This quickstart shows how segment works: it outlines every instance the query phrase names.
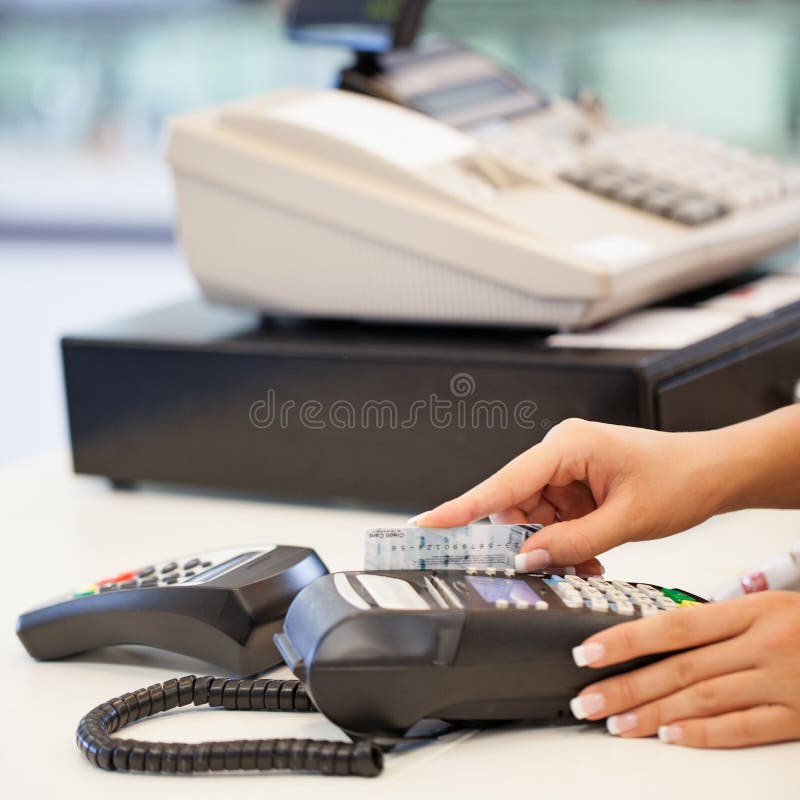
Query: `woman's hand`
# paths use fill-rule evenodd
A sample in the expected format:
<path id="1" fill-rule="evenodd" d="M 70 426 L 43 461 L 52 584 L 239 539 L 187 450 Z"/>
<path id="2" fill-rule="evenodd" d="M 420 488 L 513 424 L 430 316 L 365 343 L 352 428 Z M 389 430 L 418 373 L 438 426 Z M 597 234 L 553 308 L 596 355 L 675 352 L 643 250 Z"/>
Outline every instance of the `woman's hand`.
<path id="1" fill-rule="evenodd" d="M 661 613 L 655 616 L 614 626 L 587 639 L 572 651 L 577 665 L 591 668 L 608 666 L 650 654 L 687 650 L 647 666 L 588 686 L 570 703 L 576 718 L 594 720 L 605 718 L 609 732 L 624 737 L 658 736 L 662 741 L 693 747 L 730 748 L 800 738 L 800 593 L 768 591 L 732 600 Z"/>
<path id="2" fill-rule="evenodd" d="M 721 448 L 724 431 L 692 433 L 668 433 L 576 420 L 568 420 L 553 428 L 542 442 L 520 455 L 488 479 L 457 498 L 412 519 L 412 524 L 430 527 L 449 527 L 463 525 L 489 515 L 494 523 L 540 523 L 547 526 L 524 543 L 516 564 L 518 571 L 530 571 L 556 565 L 576 565 L 583 574 L 601 571 L 595 556 L 624 542 L 664 537 L 693 526 L 720 510 L 727 484 L 721 461 Z"/>

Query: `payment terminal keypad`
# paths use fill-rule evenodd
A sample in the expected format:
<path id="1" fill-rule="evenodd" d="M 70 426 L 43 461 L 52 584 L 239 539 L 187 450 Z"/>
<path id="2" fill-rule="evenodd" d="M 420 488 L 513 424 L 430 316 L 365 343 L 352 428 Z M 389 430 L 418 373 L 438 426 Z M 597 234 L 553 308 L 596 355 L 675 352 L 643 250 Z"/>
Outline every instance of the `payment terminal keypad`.
<path id="1" fill-rule="evenodd" d="M 493 606 L 498 609 L 545 611 L 549 609 L 568 609 L 582 612 L 586 611 L 631 618 L 652 616 L 667 611 L 699 604 L 699 599 L 681 590 L 660 588 L 644 583 L 632 583 L 593 576 L 565 575 L 545 573 L 518 574 L 512 569 L 499 570 L 492 568 L 481 570 L 471 567 L 456 577 L 452 573 L 434 571 L 422 577 L 421 582 L 408 573 L 407 583 L 396 577 L 370 576 L 369 584 L 359 576 L 364 598 L 380 607 L 391 608 L 385 599 L 389 586 L 396 593 L 395 583 L 405 583 L 405 589 L 415 594 L 415 608 L 456 608 Z M 404 608 L 411 608 L 406 599 Z"/>
<path id="2" fill-rule="evenodd" d="M 205 582 L 236 566 L 239 566 L 274 549 L 274 545 L 264 545 L 256 547 L 234 548 L 221 549 L 188 555 L 121 572 L 75 588 L 67 597 L 80 598 L 100 594 L 134 589 L 179 586 L 190 582 L 194 584 Z"/>

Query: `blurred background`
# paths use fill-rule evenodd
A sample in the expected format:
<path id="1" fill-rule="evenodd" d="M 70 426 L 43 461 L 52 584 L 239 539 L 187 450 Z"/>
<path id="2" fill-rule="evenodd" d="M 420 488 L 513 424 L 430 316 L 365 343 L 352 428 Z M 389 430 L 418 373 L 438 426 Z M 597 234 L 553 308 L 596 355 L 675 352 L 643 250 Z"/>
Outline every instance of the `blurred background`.
<path id="1" fill-rule="evenodd" d="M 279 3 L 261 0 L 0 0 L 0 363 L 3 377 L 0 395 L 0 465 L 66 441 L 58 347 L 59 335 L 193 293 L 195 289 L 172 238 L 172 202 L 168 174 L 161 157 L 164 122 L 172 113 L 291 84 L 327 86 L 351 56 L 339 48 L 297 45 L 285 38 Z M 660 121 L 786 158 L 800 158 L 800 3 L 791 0 L 434 0 L 424 18 L 423 35 L 443 34 L 466 41 L 546 91 L 573 97 L 581 87 L 601 95 L 612 117 L 623 123 Z"/>

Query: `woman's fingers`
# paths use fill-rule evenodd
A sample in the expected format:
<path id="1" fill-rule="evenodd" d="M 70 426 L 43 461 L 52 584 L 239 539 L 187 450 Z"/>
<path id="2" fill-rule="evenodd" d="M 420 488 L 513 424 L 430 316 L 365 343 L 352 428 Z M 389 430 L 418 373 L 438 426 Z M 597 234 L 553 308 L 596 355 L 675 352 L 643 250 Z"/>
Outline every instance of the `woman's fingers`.
<path id="1" fill-rule="evenodd" d="M 510 508 L 491 515 L 490 520 L 491 524 L 504 525 L 515 525 L 527 523 L 527 516 L 525 512 L 518 508 Z"/>
<path id="2" fill-rule="evenodd" d="M 565 566 L 580 564 L 622 543 L 626 538 L 621 534 L 625 529 L 625 519 L 624 504 L 615 500 L 609 500 L 602 506 L 580 518 L 549 525 L 525 541 L 519 554 L 527 554 L 527 559 L 520 559 L 520 571 L 529 571 L 558 565 Z"/>
<path id="3" fill-rule="evenodd" d="M 765 704 L 770 701 L 770 688 L 758 671 L 753 669 L 740 672 L 734 672 L 696 683 L 689 687 L 654 701 L 608 717 L 606 723 L 610 733 L 627 737 L 654 736 L 661 727 L 683 719 L 712 717 Z"/>
<path id="4" fill-rule="evenodd" d="M 494 524 L 523 524 L 536 523 L 544 525 L 548 525 L 556 522 L 556 510 L 548 501 L 542 498 L 535 505 L 531 510 L 527 510 L 524 506 L 521 508 L 514 508 L 506 509 L 491 515 L 489 520 Z"/>
<path id="5" fill-rule="evenodd" d="M 576 718 L 595 720 L 636 709 L 728 673 L 739 673 L 750 669 L 754 663 L 754 656 L 734 638 L 720 643 L 685 652 L 618 676 L 599 681 L 584 688 L 570 704 Z"/>
<path id="6" fill-rule="evenodd" d="M 594 558 L 576 565 L 575 568 L 576 573 L 580 575 L 595 576 L 602 576 L 605 571 L 604 567 L 598 559 Z"/>
<path id="7" fill-rule="evenodd" d="M 558 466 L 557 451 L 550 445 L 544 442 L 524 452 L 487 479 L 460 496 L 414 518 L 413 524 L 428 527 L 454 527 L 468 524 L 483 517 L 516 507 L 525 500 L 532 498 L 537 501 L 543 487 L 547 485 Z"/>
<path id="8" fill-rule="evenodd" d="M 554 507 L 561 521 L 573 520 L 584 516 L 596 510 L 597 505 L 589 487 L 580 481 L 575 481 L 565 486 L 556 486 L 548 485 L 544 490 L 542 499 Z M 531 521 L 538 521 L 530 514 Z"/>
<path id="9" fill-rule="evenodd" d="M 573 655 L 579 666 L 599 667 L 624 662 L 646 655 L 681 650 L 727 639 L 739 634 L 750 626 L 756 610 L 747 596 L 733 600 L 694 606 L 614 626 L 590 637 L 581 645 L 573 649 Z M 526 547 L 543 532 L 525 542 Z M 555 525 L 545 530 L 553 530 L 561 525 Z"/>
<path id="10" fill-rule="evenodd" d="M 660 739 L 668 743 L 700 748 L 735 748 L 796 739 L 800 736 L 800 723 L 797 713 L 784 705 L 764 705 L 757 707 L 706 718 L 697 718 L 687 719 L 661 726 L 658 733 Z"/>

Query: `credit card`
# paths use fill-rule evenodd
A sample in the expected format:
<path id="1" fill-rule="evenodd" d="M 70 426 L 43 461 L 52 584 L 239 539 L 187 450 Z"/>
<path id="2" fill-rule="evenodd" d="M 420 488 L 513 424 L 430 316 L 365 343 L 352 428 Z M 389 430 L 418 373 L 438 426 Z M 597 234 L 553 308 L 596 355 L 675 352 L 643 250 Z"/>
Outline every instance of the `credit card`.
<path id="1" fill-rule="evenodd" d="M 375 570 L 458 569 L 514 566 L 514 557 L 526 539 L 542 528 L 537 524 L 504 525 L 484 524 L 473 524 L 454 528 L 393 527 L 371 528 L 365 532 L 364 570 Z"/>

